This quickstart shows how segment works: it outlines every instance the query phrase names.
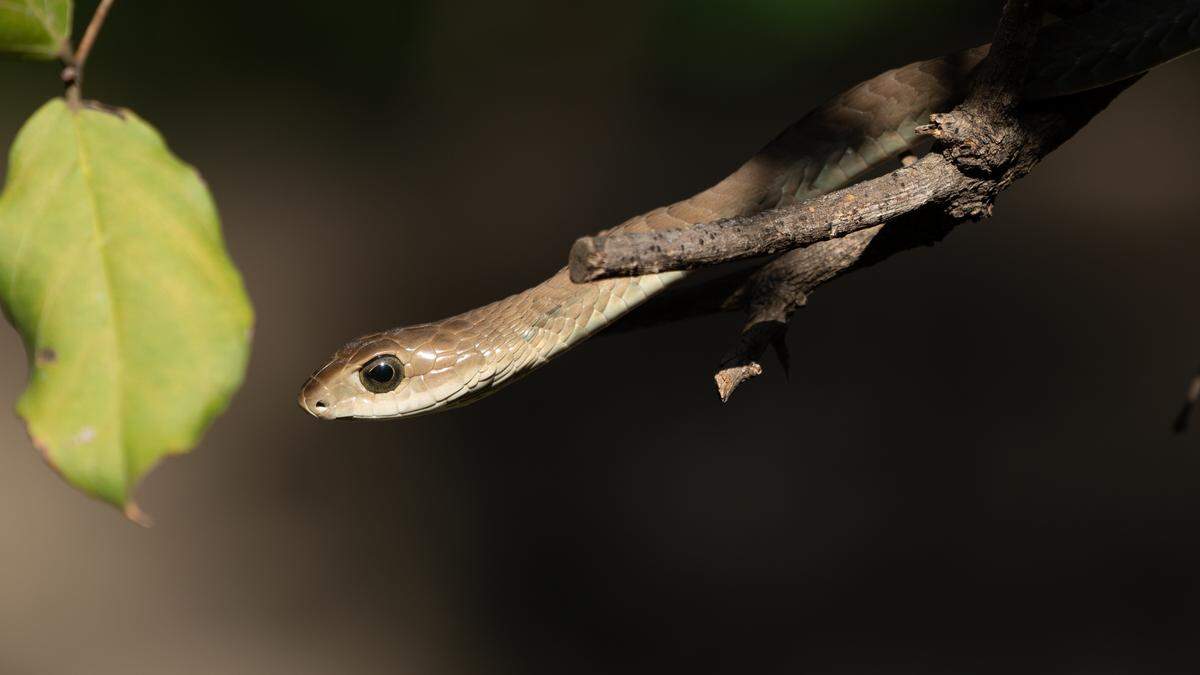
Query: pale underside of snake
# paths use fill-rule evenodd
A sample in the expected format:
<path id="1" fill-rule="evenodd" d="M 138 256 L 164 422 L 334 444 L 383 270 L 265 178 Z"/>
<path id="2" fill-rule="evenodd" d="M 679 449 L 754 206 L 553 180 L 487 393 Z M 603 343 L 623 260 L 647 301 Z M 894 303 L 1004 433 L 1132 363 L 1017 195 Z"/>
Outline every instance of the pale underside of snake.
<path id="1" fill-rule="evenodd" d="M 678 272 L 573 284 L 565 269 L 535 287 L 496 302 L 441 321 L 374 333 L 348 343 L 307 380 L 300 394 L 300 406 L 318 418 L 398 418 L 438 411 L 471 403 L 526 374 L 589 337 L 686 275 Z M 629 232 L 683 227 L 789 205 L 845 186 L 913 149 L 921 140 L 915 130 L 934 112 L 948 111 L 962 99 L 971 72 L 987 54 L 986 46 L 919 63 L 882 73 L 827 102 L 790 127 L 729 176 L 702 193 L 629 219 L 611 230 Z M 1025 91 L 1026 98 L 1045 98 L 1079 92 L 1133 76 L 1200 47 L 1200 0 L 1099 0 L 1089 12 L 1042 28 Z"/>

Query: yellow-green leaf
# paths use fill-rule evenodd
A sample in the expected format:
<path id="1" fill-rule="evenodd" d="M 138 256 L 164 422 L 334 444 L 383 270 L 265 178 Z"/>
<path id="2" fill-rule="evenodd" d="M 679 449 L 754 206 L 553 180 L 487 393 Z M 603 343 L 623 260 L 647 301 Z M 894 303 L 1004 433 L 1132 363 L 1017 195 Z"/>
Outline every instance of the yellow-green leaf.
<path id="1" fill-rule="evenodd" d="M 240 385 L 248 357 L 253 315 L 240 275 L 227 256 L 215 207 L 199 174 L 170 153 L 159 133 L 131 112 L 72 107 L 56 98 L 35 113 L 18 135 L 11 152 L 8 181 L 0 200 L 0 303 L 26 343 L 31 379 L 17 406 L 33 440 L 51 465 L 77 488 L 130 510 L 132 489 L 162 455 L 189 451 Z"/>
<path id="2" fill-rule="evenodd" d="M 73 7 L 71 0 L 0 0 L 0 51 L 16 52 L 39 58 L 55 58 L 60 54 L 70 37 Z"/>

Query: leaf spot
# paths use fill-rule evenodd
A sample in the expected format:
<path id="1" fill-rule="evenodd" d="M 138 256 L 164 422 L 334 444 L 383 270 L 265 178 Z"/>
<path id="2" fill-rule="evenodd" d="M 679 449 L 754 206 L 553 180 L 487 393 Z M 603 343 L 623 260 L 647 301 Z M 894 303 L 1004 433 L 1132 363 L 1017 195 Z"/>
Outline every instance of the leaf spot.
<path id="1" fill-rule="evenodd" d="M 96 438 L 96 432 L 94 428 L 90 426 L 85 426 L 73 437 L 72 441 L 75 446 L 80 446 L 88 444 Z"/>

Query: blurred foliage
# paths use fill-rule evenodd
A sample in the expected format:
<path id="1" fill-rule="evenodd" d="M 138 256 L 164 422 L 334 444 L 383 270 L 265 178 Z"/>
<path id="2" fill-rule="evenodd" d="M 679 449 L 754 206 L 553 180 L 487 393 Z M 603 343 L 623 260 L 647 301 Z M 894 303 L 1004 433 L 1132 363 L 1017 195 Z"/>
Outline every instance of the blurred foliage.
<path id="1" fill-rule="evenodd" d="M 70 38 L 72 6 L 71 0 L 0 0 L 0 51 L 15 52 L 38 58 L 55 58 Z"/>
<path id="2" fill-rule="evenodd" d="M 952 27 L 958 22 L 989 26 L 979 16 L 988 14 L 989 5 L 975 0 L 924 0 L 912 4 L 890 0 L 746 0 L 665 0 L 656 16 L 654 27 L 655 58 L 672 78 L 682 78 L 677 87 L 707 80 L 749 88 L 788 78 L 800 67 L 816 68 L 832 59 L 841 60 L 864 51 L 884 37 L 908 34 L 917 42 L 922 36 Z"/>
<path id="3" fill-rule="evenodd" d="M 236 81 L 248 70 L 281 86 L 290 81 L 318 77 L 322 84 L 339 90 L 372 81 L 385 90 L 414 64 L 413 50 L 423 14 L 430 2 L 357 2 L 352 9 L 334 11 L 327 3 L 264 3 L 233 0 L 214 0 L 206 3 L 166 2 L 117 3 L 97 50 L 112 67 L 112 72 L 134 69 L 144 87 L 194 91 L 199 82 Z"/>
<path id="4" fill-rule="evenodd" d="M 912 51 L 932 58 L 944 50 L 933 36 L 954 36 L 967 48 L 989 34 L 999 4 L 988 0 L 920 0 L 912 4 L 884 0 L 646 0 L 639 2 L 599 0 L 571 3 L 524 0 L 487 3 L 476 0 L 361 0 L 352 11 L 334 12 L 323 2 L 249 3 L 238 0 L 213 0 L 205 3 L 169 2 L 117 3 L 96 52 L 109 67 L 89 76 L 128 100 L 160 98 L 164 92 L 198 96 L 224 95 L 244 84 L 264 87 L 250 104 L 302 83 L 330 91 L 385 98 L 433 86 L 469 98 L 494 82 L 511 89 L 530 73 L 552 76 L 557 90 L 584 78 L 574 70 L 582 64 L 595 71 L 642 72 L 638 79 L 655 88 L 704 92 L 717 88 L 764 89 L 798 83 L 798 71 L 827 70 L 828 63 L 886 58 L 862 73 L 869 76 L 881 65 L 900 65 L 893 48 L 897 41 L 938 45 Z M 84 21 L 92 3 L 85 3 L 76 21 Z"/>

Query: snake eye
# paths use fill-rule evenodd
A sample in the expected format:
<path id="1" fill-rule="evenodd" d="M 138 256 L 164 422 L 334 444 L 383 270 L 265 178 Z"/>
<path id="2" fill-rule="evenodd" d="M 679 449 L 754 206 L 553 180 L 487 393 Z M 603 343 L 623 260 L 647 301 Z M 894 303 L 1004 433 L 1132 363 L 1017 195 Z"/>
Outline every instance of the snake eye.
<path id="1" fill-rule="evenodd" d="M 375 393 L 386 393 L 395 389 L 402 378 L 402 365 L 398 358 L 392 355 L 383 355 L 375 358 L 366 363 L 360 370 L 360 379 L 368 391 Z"/>

